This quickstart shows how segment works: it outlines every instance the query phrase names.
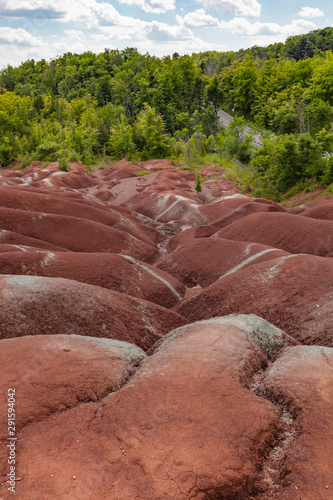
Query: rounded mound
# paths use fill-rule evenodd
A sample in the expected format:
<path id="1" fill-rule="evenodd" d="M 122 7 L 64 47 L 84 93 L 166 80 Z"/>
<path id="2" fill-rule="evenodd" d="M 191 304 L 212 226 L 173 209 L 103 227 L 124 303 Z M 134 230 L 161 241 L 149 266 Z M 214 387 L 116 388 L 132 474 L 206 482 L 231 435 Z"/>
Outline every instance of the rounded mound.
<path id="1" fill-rule="evenodd" d="M 227 239 L 260 243 L 281 249 L 291 253 L 298 253 L 311 254 L 325 257 L 329 257 L 333 256 L 333 222 L 302 217 L 291 214 L 283 213 L 257 213 L 248 216 L 226 227 L 218 232 L 217 235 Z"/>
<path id="2" fill-rule="evenodd" d="M 145 350 L 151 347 L 153 343 L 173 328 L 183 325 L 186 321 L 179 315 L 161 306 L 100 287 L 60 278 L 49 278 L 30 276 L 19 276 L 3 275 L 0 279 L 2 304 L 0 311 L 0 338 L 10 338 L 31 335 L 60 334 L 58 333 L 110 338 L 134 343 Z"/>

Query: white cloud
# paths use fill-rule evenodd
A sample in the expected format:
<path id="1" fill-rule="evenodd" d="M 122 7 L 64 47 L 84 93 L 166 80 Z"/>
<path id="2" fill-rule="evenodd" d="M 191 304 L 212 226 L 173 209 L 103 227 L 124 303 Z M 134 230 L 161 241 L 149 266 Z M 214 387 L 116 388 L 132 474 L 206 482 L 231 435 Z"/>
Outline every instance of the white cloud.
<path id="1" fill-rule="evenodd" d="M 123 3 L 132 5 L 136 5 L 143 9 L 146 12 L 160 14 L 175 9 L 175 0 L 118 0 L 119 3 Z"/>
<path id="2" fill-rule="evenodd" d="M 193 12 L 186 14 L 183 18 L 177 15 L 176 18 L 177 22 L 189 28 L 208 27 L 219 26 L 220 24 L 219 19 L 205 13 L 204 9 L 199 9 Z"/>
<path id="3" fill-rule="evenodd" d="M 212 28 L 216 28 L 229 31 L 234 35 L 240 37 L 257 37 L 261 37 L 270 43 L 277 41 L 284 41 L 287 37 L 308 32 L 318 28 L 313 22 L 302 19 L 294 20 L 289 24 L 281 25 L 274 23 L 251 22 L 243 17 L 235 17 L 228 21 L 222 20 L 206 14 L 203 9 L 199 9 L 191 13 L 186 14 L 184 17 L 176 16 L 177 22 L 182 26 L 188 28 L 201 28 L 205 27 Z"/>
<path id="4" fill-rule="evenodd" d="M 11 65 L 15 65 L 19 64 L 25 60 L 33 58 L 38 59 L 38 60 L 45 56 L 43 54 L 46 49 L 47 58 L 55 55 L 47 51 L 47 44 L 39 37 L 35 37 L 22 28 L 14 29 L 10 27 L 0 27 L 0 69 L 9 64 Z"/>
<path id="5" fill-rule="evenodd" d="M 110 49 L 118 48 L 122 49 L 129 46 L 137 47 L 139 51 L 161 56 L 175 52 L 180 54 L 210 50 L 226 49 L 225 45 L 209 43 L 195 36 L 188 25 L 181 24 L 171 25 L 156 21 L 149 22 L 142 19 L 121 15 L 114 6 L 105 1 L 91 0 L 26 0 L 0 0 L 0 17 L 5 18 L 8 23 L 10 19 L 20 19 L 21 30 L 15 30 L 11 28 L 2 28 L 0 33 L 0 69 L 7 64 L 16 65 L 30 58 L 38 60 L 42 58 L 50 59 L 68 51 L 79 53 L 90 50 L 96 53 L 102 52 L 106 47 Z M 149 4 L 155 8 L 159 5 L 165 8 L 174 4 L 173 0 L 166 2 L 159 0 L 150 0 Z M 7 43 L 11 43 L 9 51 Z M 43 38 L 39 37 L 43 32 Z"/>
<path id="6" fill-rule="evenodd" d="M 210 50 L 227 50 L 227 47 L 224 45 L 219 44 L 219 45 L 207 42 L 201 39 L 196 37 L 192 37 L 189 41 L 189 39 L 169 41 L 167 43 L 159 43 L 155 42 L 153 45 L 151 41 L 144 41 L 136 43 L 136 46 L 141 53 L 148 52 L 153 55 L 160 57 L 176 52 L 181 55 L 184 54 L 190 54 L 193 52 L 200 52 Z"/>
<path id="7" fill-rule="evenodd" d="M 84 32 L 80 30 L 65 30 L 64 32 L 67 37 L 71 40 L 76 41 L 81 41 L 85 36 Z"/>
<path id="8" fill-rule="evenodd" d="M 151 40 L 161 42 L 167 42 L 179 40 L 189 40 L 193 37 L 193 33 L 187 28 L 183 26 L 171 26 L 167 24 L 154 21 L 147 25 L 145 31 L 148 39 Z"/>
<path id="9" fill-rule="evenodd" d="M 91 30 L 87 35 L 91 40 L 108 42 L 112 40 L 116 43 L 126 40 L 135 45 L 137 41 L 152 40 L 160 43 L 181 40 L 189 40 L 193 35 L 191 31 L 184 26 L 177 25 L 173 26 L 155 21 L 149 22 L 120 14 L 114 6 L 104 1 L 90 0 L 73 0 L 69 2 L 65 0 L 59 0 L 55 3 L 50 0 L 11 0 L 10 5 L 8 0 L 0 0 L 0 8 L 3 4 L 6 12 L 10 11 L 12 15 L 19 16 L 25 14 L 28 4 L 32 13 L 40 10 L 42 6 L 46 9 L 49 17 L 61 22 L 71 22 L 81 30 Z M 174 0 L 120 0 L 128 3 L 136 3 L 146 9 L 164 10 L 174 7 Z M 75 30 L 69 30 L 70 36 L 74 37 Z"/>
<path id="10" fill-rule="evenodd" d="M 44 45 L 42 41 L 39 37 L 35 37 L 23 29 L 19 28 L 15 29 L 8 27 L 0 27 L 0 44 L 10 44 L 32 46 L 39 46 Z"/>
<path id="11" fill-rule="evenodd" d="M 13 18 L 26 18 L 38 20 L 41 19 L 57 19 L 63 16 L 62 9 L 65 13 L 67 9 L 65 2 L 61 0 L 55 5 L 51 0 L 34 0 L 30 1 L 26 0 L 0 0 L 0 17 Z"/>
<path id="12" fill-rule="evenodd" d="M 246 17 L 255 18 L 260 16 L 261 7 L 260 3 L 256 0 L 195 0 L 198 2 L 203 4 L 205 8 L 211 8 L 216 9 L 222 11 L 223 14 L 228 15 L 244 16 Z"/>
<path id="13" fill-rule="evenodd" d="M 294 20 L 290 24 L 282 25 L 275 23 L 251 22 L 243 17 L 235 17 L 228 21 L 218 19 L 205 13 L 204 9 L 199 9 L 194 12 L 186 14 L 183 18 L 180 16 L 176 16 L 177 22 L 182 26 L 188 28 L 200 28 L 207 27 L 213 29 L 230 31 L 232 35 L 248 39 L 244 44 L 244 48 L 254 45 L 260 45 L 265 46 L 277 42 L 284 42 L 288 37 L 305 33 L 317 29 L 317 25 L 310 21 L 304 19 Z"/>
<path id="14" fill-rule="evenodd" d="M 272 37 L 270 43 L 274 43 L 279 37 L 279 40 L 285 40 L 287 37 L 308 32 L 317 28 L 316 24 L 305 20 L 293 20 L 291 24 L 281 25 L 274 23 L 261 23 L 259 22 L 251 23 L 244 18 L 235 18 L 227 22 L 225 21 L 220 21 L 220 27 L 231 30 L 233 35 L 242 36 L 268 36 Z"/>
<path id="15" fill-rule="evenodd" d="M 299 11 L 297 15 L 302 17 L 311 18 L 322 17 L 325 15 L 323 11 L 324 10 L 318 9 L 320 8 L 302 7 L 300 11 Z"/>
<path id="16" fill-rule="evenodd" d="M 102 26 L 126 27 L 131 28 L 135 31 L 139 27 L 147 24 L 146 22 L 128 16 L 124 16 L 119 13 L 114 6 L 107 2 L 94 0 L 58 0 L 55 2 L 52 0 L 16 0 L 0 0 L 0 16 L 25 19 L 28 28 L 27 20 L 31 29 L 35 28 L 37 30 L 39 25 L 37 21 L 41 19 L 67 23 L 71 22 L 81 29 L 98 29 Z M 160 0 L 157 1 L 149 0 L 150 5 L 163 4 Z"/>

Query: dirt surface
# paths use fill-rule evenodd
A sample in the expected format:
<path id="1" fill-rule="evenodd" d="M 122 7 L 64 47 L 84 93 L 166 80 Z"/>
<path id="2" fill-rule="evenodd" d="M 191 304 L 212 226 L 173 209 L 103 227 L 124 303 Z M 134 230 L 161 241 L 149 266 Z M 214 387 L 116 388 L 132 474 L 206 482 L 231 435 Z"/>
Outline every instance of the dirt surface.
<path id="1" fill-rule="evenodd" d="M 203 289 L 228 275 L 236 272 L 251 265 L 289 255 L 288 253 L 269 246 L 253 243 L 246 243 L 223 239 L 224 238 L 199 237 L 191 240 L 187 239 L 172 252 L 163 256 L 158 265 L 159 268 L 175 276 L 189 287 L 200 285 Z M 188 230 L 183 233 L 187 233 L 193 230 Z M 170 240 L 171 243 L 176 237 Z"/>
<path id="2" fill-rule="evenodd" d="M 174 277 L 148 264 L 125 255 L 99 253 L 65 252 L 57 252 L 33 251 L 29 249 L 17 251 L 12 247 L 10 252 L 0 253 L 0 273 L 12 275 L 30 275 L 56 278 L 60 277 L 105 288 L 150 301 L 168 308 L 178 304 L 185 294 L 186 287 Z"/>
<path id="3" fill-rule="evenodd" d="M 296 213 L 302 210 L 304 205 L 307 205 L 313 202 L 313 201 L 320 200 L 323 195 L 326 189 L 325 187 L 320 187 L 313 191 L 305 192 L 303 191 L 287 199 L 284 199 L 282 203 L 285 208 L 289 211 L 293 211 Z"/>
<path id="4" fill-rule="evenodd" d="M 279 434 L 281 424 L 272 403 L 255 395 L 244 386 L 254 373 L 266 364 L 265 357 L 245 325 L 230 326 L 216 322 L 195 325 L 176 331 L 160 346 L 157 352 L 143 362 L 127 385 L 96 403 L 85 403 L 64 412 L 52 411 L 52 427 L 47 418 L 36 421 L 22 429 L 23 440 L 20 446 L 20 458 L 25 464 L 25 482 L 18 485 L 18 493 L 24 490 L 25 499 L 69 496 L 74 499 L 85 498 L 150 498 L 157 499 L 223 497 L 252 493 L 257 472 L 263 461 L 266 447 L 270 447 Z M 246 413 L 242 411 L 246 404 Z"/>
<path id="5" fill-rule="evenodd" d="M 223 238 L 239 241 L 260 243 L 278 248 L 294 254 L 302 253 L 327 257 L 333 257 L 333 221 L 327 220 L 315 219 L 308 217 L 303 217 L 285 213 L 256 213 L 250 215 L 230 224 L 218 232 L 217 235 Z"/>
<path id="6" fill-rule="evenodd" d="M 100 287 L 62 278 L 48 278 L 36 276 L 14 275 L 1 275 L 0 280 L 1 305 L 0 312 L 0 338 L 10 338 L 29 335 L 57 334 L 61 333 L 103 337 L 131 342 L 145 349 L 150 348 L 153 343 L 166 333 L 175 327 L 185 324 L 186 320 L 177 314 L 161 306 L 127 295 Z M 17 324 L 19 318 L 25 320 Z"/>
<path id="7" fill-rule="evenodd" d="M 0 402 L 0 500 L 128 500 L 199 500 L 218 499 L 243 500 L 333 500 L 333 432 L 333 195 L 315 198 L 321 192 L 301 194 L 281 204 L 251 197 L 226 178 L 222 168 L 202 167 L 202 193 L 195 192 L 195 174 L 168 160 L 150 160 L 136 164 L 125 159 L 102 169 L 72 163 L 70 172 L 61 172 L 57 162 L 45 166 L 39 161 L 20 171 L 15 164 L 0 173 L 0 359 L 2 367 Z M 8 388 L 15 401 L 15 419 L 8 426 Z M 8 440 L 9 427 L 15 426 L 15 440 Z M 14 472 L 10 468 L 8 457 L 14 457 Z"/>
<path id="8" fill-rule="evenodd" d="M 329 203 L 328 202 L 324 203 L 317 203 L 319 202 L 309 205 L 305 211 L 300 214 L 303 216 L 308 217 L 316 219 L 320 219 L 333 221 L 333 202 Z"/>
<path id="9" fill-rule="evenodd" d="M 315 344 L 333 347 L 332 319 L 333 315 L 333 259 L 327 259 L 309 255 L 293 255 L 289 254 L 266 262 L 256 263 L 232 273 L 226 273 L 224 277 L 218 280 L 189 300 L 185 300 L 175 308 L 178 312 L 187 318 L 189 322 L 232 313 L 254 313 L 282 329 L 304 344 Z"/>

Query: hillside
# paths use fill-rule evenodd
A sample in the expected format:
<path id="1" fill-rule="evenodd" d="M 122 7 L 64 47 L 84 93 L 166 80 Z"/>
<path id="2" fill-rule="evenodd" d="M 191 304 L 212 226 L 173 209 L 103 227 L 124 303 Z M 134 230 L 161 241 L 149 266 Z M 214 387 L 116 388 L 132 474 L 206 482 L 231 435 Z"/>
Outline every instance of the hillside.
<path id="1" fill-rule="evenodd" d="M 195 191 L 195 172 L 181 169 L 177 162 L 151 159 L 138 165 L 126 159 L 89 173 L 85 166 L 72 162 L 69 172 L 61 171 L 59 161 L 46 165 L 36 162 L 23 170 L 7 169 L 0 174 L 0 260 L 1 300 L 0 304 L 1 414 L 11 416 L 0 420 L 0 470 L 1 498 L 95 500 L 241 498 L 267 500 L 299 498 L 331 500 L 332 494 L 333 341 L 332 337 L 333 197 L 324 197 L 289 212 L 282 204 L 244 194 L 227 178 L 224 168 L 202 167 L 202 192 Z"/>
<path id="2" fill-rule="evenodd" d="M 222 159 L 238 160 L 253 172 L 250 185 L 255 195 L 277 200 L 290 188 L 309 179 L 322 186 L 329 186 L 333 181 L 332 85 L 333 81 L 332 28 L 324 28 L 265 48 L 255 47 L 235 53 L 204 52 L 180 57 L 177 53 L 161 58 L 139 53 L 136 49 L 110 50 L 97 54 L 88 51 L 82 54 L 67 53 L 50 61 L 28 60 L 16 68 L 10 66 L 0 72 L 0 159 L 8 166 L 16 157 L 23 167 L 34 161 L 60 161 L 63 169 L 67 170 L 69 160 L 92 165 L 103 158 L 106 163 L 125 157 L 136 162 L 153 158 L 167 158 L 180 161 L 191 167 L 209 163 L 220 164 Z M 219 109 L 232 114 L 236 125 L 231 131 L 218 124 Z M 251 130 L 257 144 L 246 134 L 243 130 Z"/>

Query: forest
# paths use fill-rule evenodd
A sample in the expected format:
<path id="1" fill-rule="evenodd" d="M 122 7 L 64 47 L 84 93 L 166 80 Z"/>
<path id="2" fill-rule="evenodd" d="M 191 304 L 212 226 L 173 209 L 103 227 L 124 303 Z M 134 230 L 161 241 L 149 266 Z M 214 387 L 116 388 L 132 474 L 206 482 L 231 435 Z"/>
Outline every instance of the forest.
<path id="1" fill-rule="evenodd" d="M 232 162 L 242 170 L 255 195 L 275 199 L 294 186 L 312 181 L 320 185 L 330 185 L 333 181 L 333 27 L 289 38 L 286 42 L 234 52 L 208 52 L 181 56 L 177 53 L 161 58 L 139 53 L 134 47 L 123 50 L 106 50 L 98 55 L 88 51 L 82 54 L 67 53 L 51 60 L 29 60 L 16 67 L 8 66 L 0 71 L 0 160 L 7 164 L 17 157 L 22 168 L 35 159 L 45 162 L 60 161 L 61 168 L 68 169 L 69 161 L 78 161 L 90 166 L 103 159 L 115 160 L 126 156 L 134 161 L 165 157 L 181 161 L 185 168 L 196 168 L 204 163 L 223 165 L 224 161 Z M 219 126 L 217 113 L 220 108 L 235 117 L 229 129 Z M 254 134 L 261 137 L 262 145 L 258 147 L 253 141 Z"/>

